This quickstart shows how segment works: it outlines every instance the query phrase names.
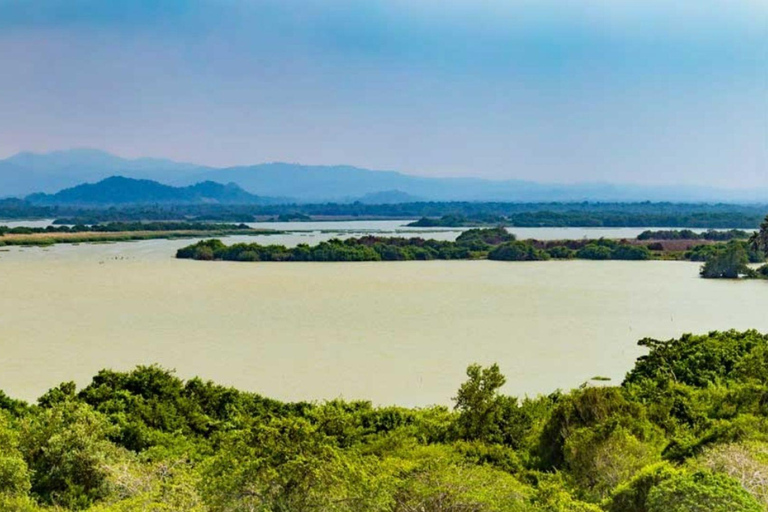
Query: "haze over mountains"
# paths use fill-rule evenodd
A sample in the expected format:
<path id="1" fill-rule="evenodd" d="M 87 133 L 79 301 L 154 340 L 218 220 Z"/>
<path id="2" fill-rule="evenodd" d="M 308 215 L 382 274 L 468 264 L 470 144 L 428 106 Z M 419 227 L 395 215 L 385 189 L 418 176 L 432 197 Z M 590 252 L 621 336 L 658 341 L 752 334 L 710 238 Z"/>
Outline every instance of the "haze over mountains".
<path id="1" fill-rule="evenodd" d="M 443 178 L 414 176 L 392 171 L 379 171 L 347 166 L 319 166 L 284 163 L 271 163 L 223 168 L 217 168 L 156 158 L 125 159 L 102 151 L 90 149 L 76 149 L 41 154 L 25 152 L 0 161 L 0 197 L 22 197 L 35 193 L 55 193 L 61 190 L 118 176 L 141 180 L 153 180 L 159 184 L 183 187 L 210 182 L 201 187 L 171 192 L 145 183 L 139 188 L 131 180 L 107 182 L 112 197 L 120 197 L 119 188 L 126 187 L 123 199 L 140 202 L 152 202 L 154 197 L 172 201 L 212 201 L 249 203 L 258 201 L 335 202 L 361 201 L 371 203 L 466 200 L 471 201 L 693 201 L 768 202 L 768 189 L 719 189 L 693 186 L 661 187 L 595 183 L 573 184 L 545 184 L 518 180 L 496 181 L 474 178 Z M 80 188 L 54 198 L 36 195 L 31 198 L 37 201 L 81 201 L 84 193 L 95 189 Z M 147 193 L 146 198 L 135 194 L 140 190 Z M 224 188 L 214 190 L 215 183 Z"/>

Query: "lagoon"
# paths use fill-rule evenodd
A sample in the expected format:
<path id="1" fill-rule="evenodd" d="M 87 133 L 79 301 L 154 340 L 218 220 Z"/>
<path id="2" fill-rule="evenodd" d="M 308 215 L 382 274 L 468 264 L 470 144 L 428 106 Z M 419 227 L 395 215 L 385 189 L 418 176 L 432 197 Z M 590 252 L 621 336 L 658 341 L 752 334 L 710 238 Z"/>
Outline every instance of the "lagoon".
<path id="1" fill-rule="evenodd" d="M 156 363 L 175 369 L 181 377 L 199 376 L 283 400 L 370 399 L 379 404 L 423 405 L 449 403 L 468 363 L 498 363 L 509 379 L 504 391 L 519 396 L 575 387 L 595 376 L 606 376 L 617 384 L 642 351 L 635 343 L 642 337 L 671 338 L 686 332 L 756 328 L 768 332 L 768 284 L 758 281 L 733 282 L 698 279 L 698 264 L 686 262 L 557 261 L 539 262 L 447 261 L 348 263 L 217 263 L 173 260 L 173 252 L 189 240 L 153 240 L 141 242 L 5 249 L 0 255 L 0 388 L 12 396 L 31 400 L 64 380 L 74 379 L 82 386 L 101 368 L 129 369 L 138 364 Z M 276 236 L 301 238 L 305 233 Z"/>

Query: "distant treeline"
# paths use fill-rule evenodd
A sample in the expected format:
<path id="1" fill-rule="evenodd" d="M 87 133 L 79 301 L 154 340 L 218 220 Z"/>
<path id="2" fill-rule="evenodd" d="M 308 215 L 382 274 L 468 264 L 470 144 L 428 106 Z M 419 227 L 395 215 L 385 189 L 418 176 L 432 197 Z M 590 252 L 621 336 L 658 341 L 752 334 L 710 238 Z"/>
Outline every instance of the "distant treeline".
<path id="1" fill-rule="evenodd" d="M 411 227 L 463 227 L 489 225 L 502 225 L 512 227 L 643 227 L 648 226 L 702 228 L 757 228 L 764 214 L 763 208 L 754 212 L 738 211 L 698 211 L 660 212 L 646 211 L 629 212 L 598 209 L 594 211 L 555 211 L 549 210 L 515 213 L 504 216 L 478 215 L 467 216 L 451 214 L 436 218 L 424 217 L 407 225 Z"/>
<path id="2" fill-rule="evenodd" d="M 48 233 L 68 233 L 101 232 L 107 233 L 145 231 L 235 231 L 250 230 L 251 228 L 244 224 L 229 224 L 194 222 L 109 222 L 111 223 L 89 225 L 79 224 L 71 226 L 61 225 L 42 227 L 16 227 L 0 226 L 0 236 L 7 235 L 18 235 Z"/>
<path id="3" fill-rule="evenodd" d="M 589 241 L 554 242 L 520 241 L 502 228 L 485 229 L 471 229 L 461 234 L 455 242 L 412 238 L 390 238 L 371 236 L 343 240 L 335 239 L 312 246 L 303 243 L 291 249 L 281 245 L 267 245 L 241 243 L 228 246 L 219 240 L 205 240 L 178 250 L 176 257 L 182 259 L 240 261 L 310 261 L 323 262 L 431 260 L 484 259 L 507 261 L 538 261 L 551 259 L 628 260 L 650 260 L 654 254 L 645 246 L 604 239 Z"/>
<path id="4" fill-rule="evenodd" d="M 727 241 L 735 239 L 748 239 L 751 234 L 745 231 L 734 229 L 726 231 L 709 230 L 702 233 L 697 233 L 688 229 L 682 230 L 647 230 L 638 235 L 637 240 L 698 240 L 721 241 Z"/>
<path id="5" fill-rule="evenodd" d="M 64 224 L 89 224 L 115 221 L 180 220 L 235 222 L 251 222 L 257 220 L 307 220 L 311 218 L 345 217 L 350 218 L 425 218 L 418 222 L 426 227 L 443 226 L 451 227 L 502 224 L 519 227 L 649 227 L 724 228 L 752 229 L 757 227 L 768 209 L 765 205 L 661 203 L 514 203 L 492 202 L 424 202 L 393 204 L 334 203 L 316 204 L 250 205 L 232 205 L 210 204 L 131 206 L 103 208 L 89 208 L 66 206 L 36 206 L 20 199 L 0 200 L 0 218 L 9 219 L 42 218 L 57 218 Z"/>

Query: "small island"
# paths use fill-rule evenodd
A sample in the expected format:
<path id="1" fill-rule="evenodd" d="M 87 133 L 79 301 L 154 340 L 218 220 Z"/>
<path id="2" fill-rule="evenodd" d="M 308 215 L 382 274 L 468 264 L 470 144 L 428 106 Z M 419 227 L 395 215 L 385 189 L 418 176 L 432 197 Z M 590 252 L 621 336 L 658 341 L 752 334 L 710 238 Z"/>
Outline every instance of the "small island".
<path id="1" fill-rule="evenodd" d="M 454 242 L 429 239 L 367 236 L 342 240 L 334 239 L 311 246 L 304 243 L 292 248 L 279 245 L 268 245 L 239 243 L 229 246 L 217 239 L 205 240 L 178 250 L 176 257 L 182 259 L 238 261 L 294 261 L 337 262 L 370 261 L 445 260 L 476 260 L 485 259 L 505 261 L 539 261 L 551 259 L 632 260 L 647 260 L 653 257 L 652 251 L 646 246 L 630 242 L 605 239 L 593 240 L 538 241 L 534 240 L 520 241 L 505 229 L 498 228 L 472 229 L 463 232 Z"/>
<path id="2" fill-rule="evenodd" d="M 101 224 L 52 225 L 43 228 L 21 227 L 10 228 L 6 226 L 0 226 L 0 246 L 45 246 L 61 243 L 112 242 L 145 240 L 152 239 L 168 239 L 191 238 L 214 235 L 222 236 L 233 235 L 258 235 L 279 233 L 278 231 L 255 229 L 243 224 L 228 224 L 197 222 L 112 222 Z"/>
<path id="3" fill-rule="evenodd" d="M 700 272 L 701 277 L 711 279 L 768 279 L 768 264 L 755 269 L 750 264 L 763 263 L 768 249 L 768 217 L 757 231 L 746 241 L 741 231 L 717 232 L 709 231 L 701 235 L 672 231 L 660 232 L 660 240 L 643 233 L 635 240 L 561 240 L 557 241 L 519 240 L 503 227 L 470 229 L 464 232 L 453 242 L 417 238 L 367 236 L 342 240 L 334 239 L 314 245 L 300 244 L 292 248 L 281 245 L 268 245 L 239 243 L 228 246 L 218 239 L 204 240 L 177 250 L 176 258 L 208 261 L 273 262 L 341 262 L 431 260 L 466 260 L 533 261 L 582 259 L 587 260 L 630 260 L 639 261 L 652 259 L 698 261 L 704 263 Z M 678 242 L 688 237 L 705 242 L 695 245 L 684 245 L 685 249 L 663 243 L 664 238 Z M 714 243 L 713 239 L 730 240 Z"/>
<path id="4" fill-rule="evenodd" d="M 204 240 L 178 250 L 176 256 L 180 259 L 267 262 L 340 262 L 369 261 L 448 260 L 541 261 L 552 259 L 563 260 L 577 259 L 592 260 L 647 260 L 656 259 L 697 261 L 706 262 L 736 249 L 746 258 L 746 264 L 764 262 L 764 252 L 751 247 L 751 241 L 732 240 L 728 243 L 710 243 L 695 245 L 684 250 L 674 247 L 669 248 L 658 242 L 645 243 L 637 240 L 613 240 L 609 239 L 544 241 L 536 240 L 518 240 L 503 227 L 470 229 L 464 232 L 454 241 L 440 241 L 415 237 L 409 238 L 367 236 L 342 240 L 334 239 L 314 245 L 300 244 L 292 249 L 281 245 L 268 245 L 239 243 L 228 246 L 218 239 Z"/>

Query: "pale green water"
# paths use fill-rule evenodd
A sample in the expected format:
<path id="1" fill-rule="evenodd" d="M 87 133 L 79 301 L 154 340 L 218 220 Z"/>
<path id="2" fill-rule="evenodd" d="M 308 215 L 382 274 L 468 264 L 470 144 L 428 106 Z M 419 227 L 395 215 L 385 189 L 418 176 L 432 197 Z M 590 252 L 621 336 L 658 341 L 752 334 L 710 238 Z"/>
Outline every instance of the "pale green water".
<path id="1" fill-rule="evenodd" d="M 239 263 L 178 261 L 170 258 L 175 249 L 190 242 L 175 240 L 121 244 L 12 249 L 0 253 L 0 388 L 15 397 L 32 399 L 65 379 L 84 384 L 101 368 L 129 369 L 135 365 L 156 362 L 176 369 L 182 377 L 199 376 L 282 399 L 368 398 L 376 402 L 409 405 L 449 403 L 469 362 L 498 363 L 509 379 L 505 391 L 520 395 L 573 387 L 598 374 L 619 381 L 640 353 L 635 341 L 645 336 L 672 337 L 685 332 L 732 328 L 768 330 L 768 283 L 707 281 L 697 278 L 698 264 L 678 262 L 555 262 L 517 263 L 481 261 L 364 263 Z"/>

